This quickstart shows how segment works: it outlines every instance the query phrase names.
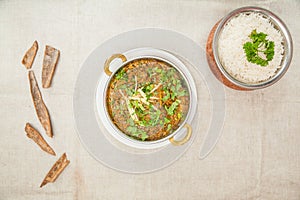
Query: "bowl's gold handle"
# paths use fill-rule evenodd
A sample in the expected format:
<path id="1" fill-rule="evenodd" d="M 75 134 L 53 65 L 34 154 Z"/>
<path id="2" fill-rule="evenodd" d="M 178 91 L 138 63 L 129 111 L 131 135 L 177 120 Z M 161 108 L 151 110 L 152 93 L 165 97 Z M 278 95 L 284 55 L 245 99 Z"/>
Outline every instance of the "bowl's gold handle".
<path id="1" fill-rule="evenodd" d="M 186 128 L 187 128 L 187 133 L 185 137 L 181 140 L 178 141 L 174 140 L 174 137 L 172 137 L 168 140 L 174 145 L 177 146 L 182 145 L 189 141 L 190 137 L 191 139 L 192 131 L 192 127 L 188 124 L 187 123 L 183 126 Z"/>
<path id="2" fill-rule="evenodd" d="M 104 67 L 104 71 L 109 77 L 112 73 L 109 68 L 110 67 L 110 63 L 115 59 L 118 58 L 122 59 L 122 62 L 126 62 L 127 60 L 127 58 L 122 54 L 113 54 L 112 56 L 105 61 Z"/>

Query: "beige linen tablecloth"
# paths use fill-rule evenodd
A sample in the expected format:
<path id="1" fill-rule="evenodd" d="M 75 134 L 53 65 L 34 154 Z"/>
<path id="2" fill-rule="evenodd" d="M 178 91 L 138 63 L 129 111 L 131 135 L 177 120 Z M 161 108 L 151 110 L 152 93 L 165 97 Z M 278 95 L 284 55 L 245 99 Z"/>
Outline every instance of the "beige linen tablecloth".
<path id="1" fill-rule="evenodd" d="M 66 1 L 11 1 L 1 0 L 0 5 L 0 77 L 1 129 L 0 150 L 1 154 L 0 167 L 0 200 L 35 199 L 164 199 L 268 199 L 273 200 L 277 199 L 300 200 L 300 194 L 300 42 L 300 2 L 295 0 L 275 1 L 270 0 L 254 1 L 199 1 L 193 0 L 185 1 L 161 0 L 153 1 L 144 0 L 128 1 L 86 1 L 82 0 Z M 124 174 L 105 167 L 90 156 L 81 144 L 77 135 L 73 118 L 72 97 L 75 83 L 81 64 L 93 49 L 111 37 L 125 31 L 146 27 L 155 27 L 177 31 L 191 38 L 204 48 L 210 28 L 229 11 L 245 5 L 255 5 L 269 9 L 277 14 L 286 22 L 294 40 L 294 57 L 289 70 L 281 80 L 270 88 L 251 92 L 239 92 L 226 88 L 226 115 L 222 136 L 213 152 L 204 160 L 198 160 L 200 146 L 205 136 L 199 134 L 192 146 L 179 160 L 169 167 L 154 173 L 141 175 Z M 52 139 L 46 138 L 56 151 L 57 157 L 50 156 L 39 150 L 36 145 L 25 136 L 24 127 L 26 122 L 30 122 L 42 131 L 34 111 L 29 91 L 26 68 L 20 64 L 24 53 L 34 40 L 38 40 L 40 49 L 32 66 L 40 82 L 44 45 L 49 44 L 61 50 L 61 56 L 51 88 L 42 90 L 44 99 L 51 113 L 55 137 Z M 63 152 L 66 152 L 71 162 L 55 183 L 39 188 L 40 183 L 52 165 Z"/>

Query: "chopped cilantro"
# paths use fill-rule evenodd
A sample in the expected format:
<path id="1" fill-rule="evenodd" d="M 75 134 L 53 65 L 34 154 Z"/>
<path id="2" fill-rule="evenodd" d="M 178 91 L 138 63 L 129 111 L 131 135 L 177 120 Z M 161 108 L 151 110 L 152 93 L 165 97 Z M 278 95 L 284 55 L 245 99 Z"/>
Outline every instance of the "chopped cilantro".
<path id="1" fill-rule="evenodd" d="M 165 108 L 167 112 L 168 115 L 173 115 L 175 110 L 179 104 L 180 102 L 180 100 L 177 100 L 173 102 L 169 108 L 168 109 L 166 105 Z"/>
<path id="2" fill-rule="evenodd" d="M 168 100 L 170 98 L 170 94 L 168 90 L 165 90 L 166 95 L 162 98 L 162 102 L 163 100 L 164 102 Z"/>
<path id="3" fill-rule="evenodd" d="M 158 68 L 156 68 L 156 72 L 159 73 L 163 72 L 162 71 L 162 69 Z"/>
<path id="4" fill-rule="evenodd" d="M 117 80 L 121 79 L 126 73 L 125 69 L 123 68 L 118 72 L 117 73 L 115 76 Z"/>
<path id="5" fill-rule="evenodd" d="M 253 41 L 251 42 L 246 42 L 243 46 L 247 59 L 247 61 L 261 66 L 267 66 L 269 61 L 273 60 L 274 54 L 274 42 L 266 39 L 267 35 L 268 34 L 262 33 L 264 32 L 257 33 L 255 28 L 255 30 L 253 30 L 249 36 L 249 38 Z M 260 51 L 264 54 L 265 58 L 262 58 L 259 54 Z"/>
<path id="6" fill-rule="evenodd" d="M 133 120 L 134 119 L 130 118 L 129 117 L 128 122 L 130 125 L 130 126 L 134 126 L 135 125 Z"/>
<path id="7" fill-rule="evenodd" d="M 151 119 L 149 120 L 149 124 L 150 126 L 154 126 L 157 125 L 158 121 L 159 123 L 159 119 L 161 112 L 162 111 L 158 110 L 154 112 L 151 112 L 150 115 Z"/>
<path id="8" fill-rule="evenodd" d="M 186 96 L 187 93 L 186 90 L 182 90 L 177 92 L 177 96 L 181 97 L 182 96 Z"/>
<path id="9" fill-rule="evenodd" d="M 166 124 L 170 122 L 171 121 L 167 118 L 164 118 L 164 124 Z"/>
<path id="10" fill-rule="evenodd" d="M 145 140 L 149 137 L 148 136 L 146 132 L 140 129 L 139 129 L 135 126 L 130 126 L 126 129 L 130 134 L 130 135 L 134 137 L 139 138 L 144 141 Z"/>
<path id="11" fill-rule="evenodd" d="M 171 124 L 168 124 L 167 129 L 167 131 L 170 131 L 172 126 Z"/>

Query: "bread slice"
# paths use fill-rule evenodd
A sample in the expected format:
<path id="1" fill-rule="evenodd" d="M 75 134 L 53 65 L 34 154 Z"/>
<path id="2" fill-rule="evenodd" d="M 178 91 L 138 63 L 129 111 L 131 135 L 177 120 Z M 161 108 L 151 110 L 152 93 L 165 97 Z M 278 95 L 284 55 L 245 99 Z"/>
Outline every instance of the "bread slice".
<path id="1" fill-rule="evenodd" d="M 38 45 L 37 41 L 34 41 L 33 45 L 28 49 L 24 56 L 22 60 L 22 64 L 28 69 L 31 69 L 33 62 L 35 58 L 36 54 L 38 50 Z"/>
<path id="2" fill-rule="evenodd" d="M 44 179 L 41 184 L 40 187 L 42 187 L 48 183 L 53 183 L 58 177 L 67 166 L 70 162 L 67 158 L 66 153 L 64 153 L 56 162 L 49 171 Z"/>
<path id="3" fill-rule="evenodd" d="M 42 136 L 30 123 L 26 123 L 25 130 L 26 134 L 27 132 L 27 137 L 31 139 L 37 144 L 38 144 L 41 149 L 46 152 L 50 154 L 55 156 L 56 155 L 54 151 L 51 147 L 45 140 Z"/>
<path id="4" fill-rule="evenodd" d="M 28 79 L 29 77 L 31 95 L 33 100 L 34 105 L 38 118 L 45 130 L 47 135 L 50 137 L 53 137 L 52 127 L 50 118 L 47 107 L 46 106 L 44 102 L 40 91 L 33 71 L 29 71 L 28 74 Z"/>
<path id="5" fill-rule="evenodd" d="M 49 88 L 51 85 L 52 80 L 56 67 L 60 55 L 60 51 L 59 50 L 47 45 L 46 44 L 44 55 L 42 70 L 42 87 L 45 88 Z"/>

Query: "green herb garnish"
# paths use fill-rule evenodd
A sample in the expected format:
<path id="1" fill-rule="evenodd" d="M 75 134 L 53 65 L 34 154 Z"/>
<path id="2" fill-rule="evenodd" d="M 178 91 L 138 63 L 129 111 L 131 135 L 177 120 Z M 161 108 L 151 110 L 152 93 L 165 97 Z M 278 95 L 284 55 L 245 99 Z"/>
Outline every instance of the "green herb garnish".
<path id="1" fill-rule="evenodd" d="M 164 118 L 164 124 L 166 124 L 170 122 L 171 121 L 167 118 Z"/>
<path id="2" fill-rule="evenodd" d="M 167 90 L 165 90 L 166 95 L 162 98 L 162 102 L 163 100 L 164 102 L 168 100 L 170 97 L 170 92 Z"/>
<path id="3" fill-rule="evenodd" d="M 159 73 L 163 72 L 162 71 L 162 69 L 158 68 L 156 68 L 156 72 Z"/>
<path id="4" fill-rule="evenodd" d="M 168 109 L 166 105 L 165 108 L 167 112 L 168 115 L 173 115 L 175 110 L 179 104 L 180 102 L 181 101 L 177 99 L 177 100 L 173 102 L 169 108 Z"/>
<path id="5" fill-rule="evenodd" d="M 170 131 L 172 127 L 172 125 L 170 124 L 168 124 L 167 129 L 167 131 Z"/>
<path id="6" fill-rule="evenodd" d="M 124 78 L 123 77 L 126 73 L 126 72 L 123 67 L 118 73 L 117 71 L 116 78 L 117 80 L 122 79 L 120 78 Z"/>
<path id="7" fill-rule="evenodd" d="M 135 126 L 130 126 L 126 129 L 130 134 L 131 136 L 142 139 L 142 141 L 146 140 L 148 137 L 147 133 L 144 131 L 139 129 Z"/>
<path id="8" fill-rule="evenodd" d="M 272 60 L 274 56 L 274 42 L 266 39 L 267 36 L 268 35 L 262 32 L 258 33 L 254 29 L 249 36 L 252 41 L 253 42 L 246 42 L 243 46 L 244 51 L 246 55 L 248 62 L 249 62 L 262 66 L 267 66 L 268 62 Z M 262 56 L 263 54 L 265 58 L 260 57 Z"/>
<path id="9" fill-rule="evenodd" d="M 149 121 L 149 125 L 154 126 L 158 124 L 159 120 L 159 119 L 161 112 L 162 111 L 158 110 L 155 112 L 150 112 L 150 117 L 151 119 Z"/>

